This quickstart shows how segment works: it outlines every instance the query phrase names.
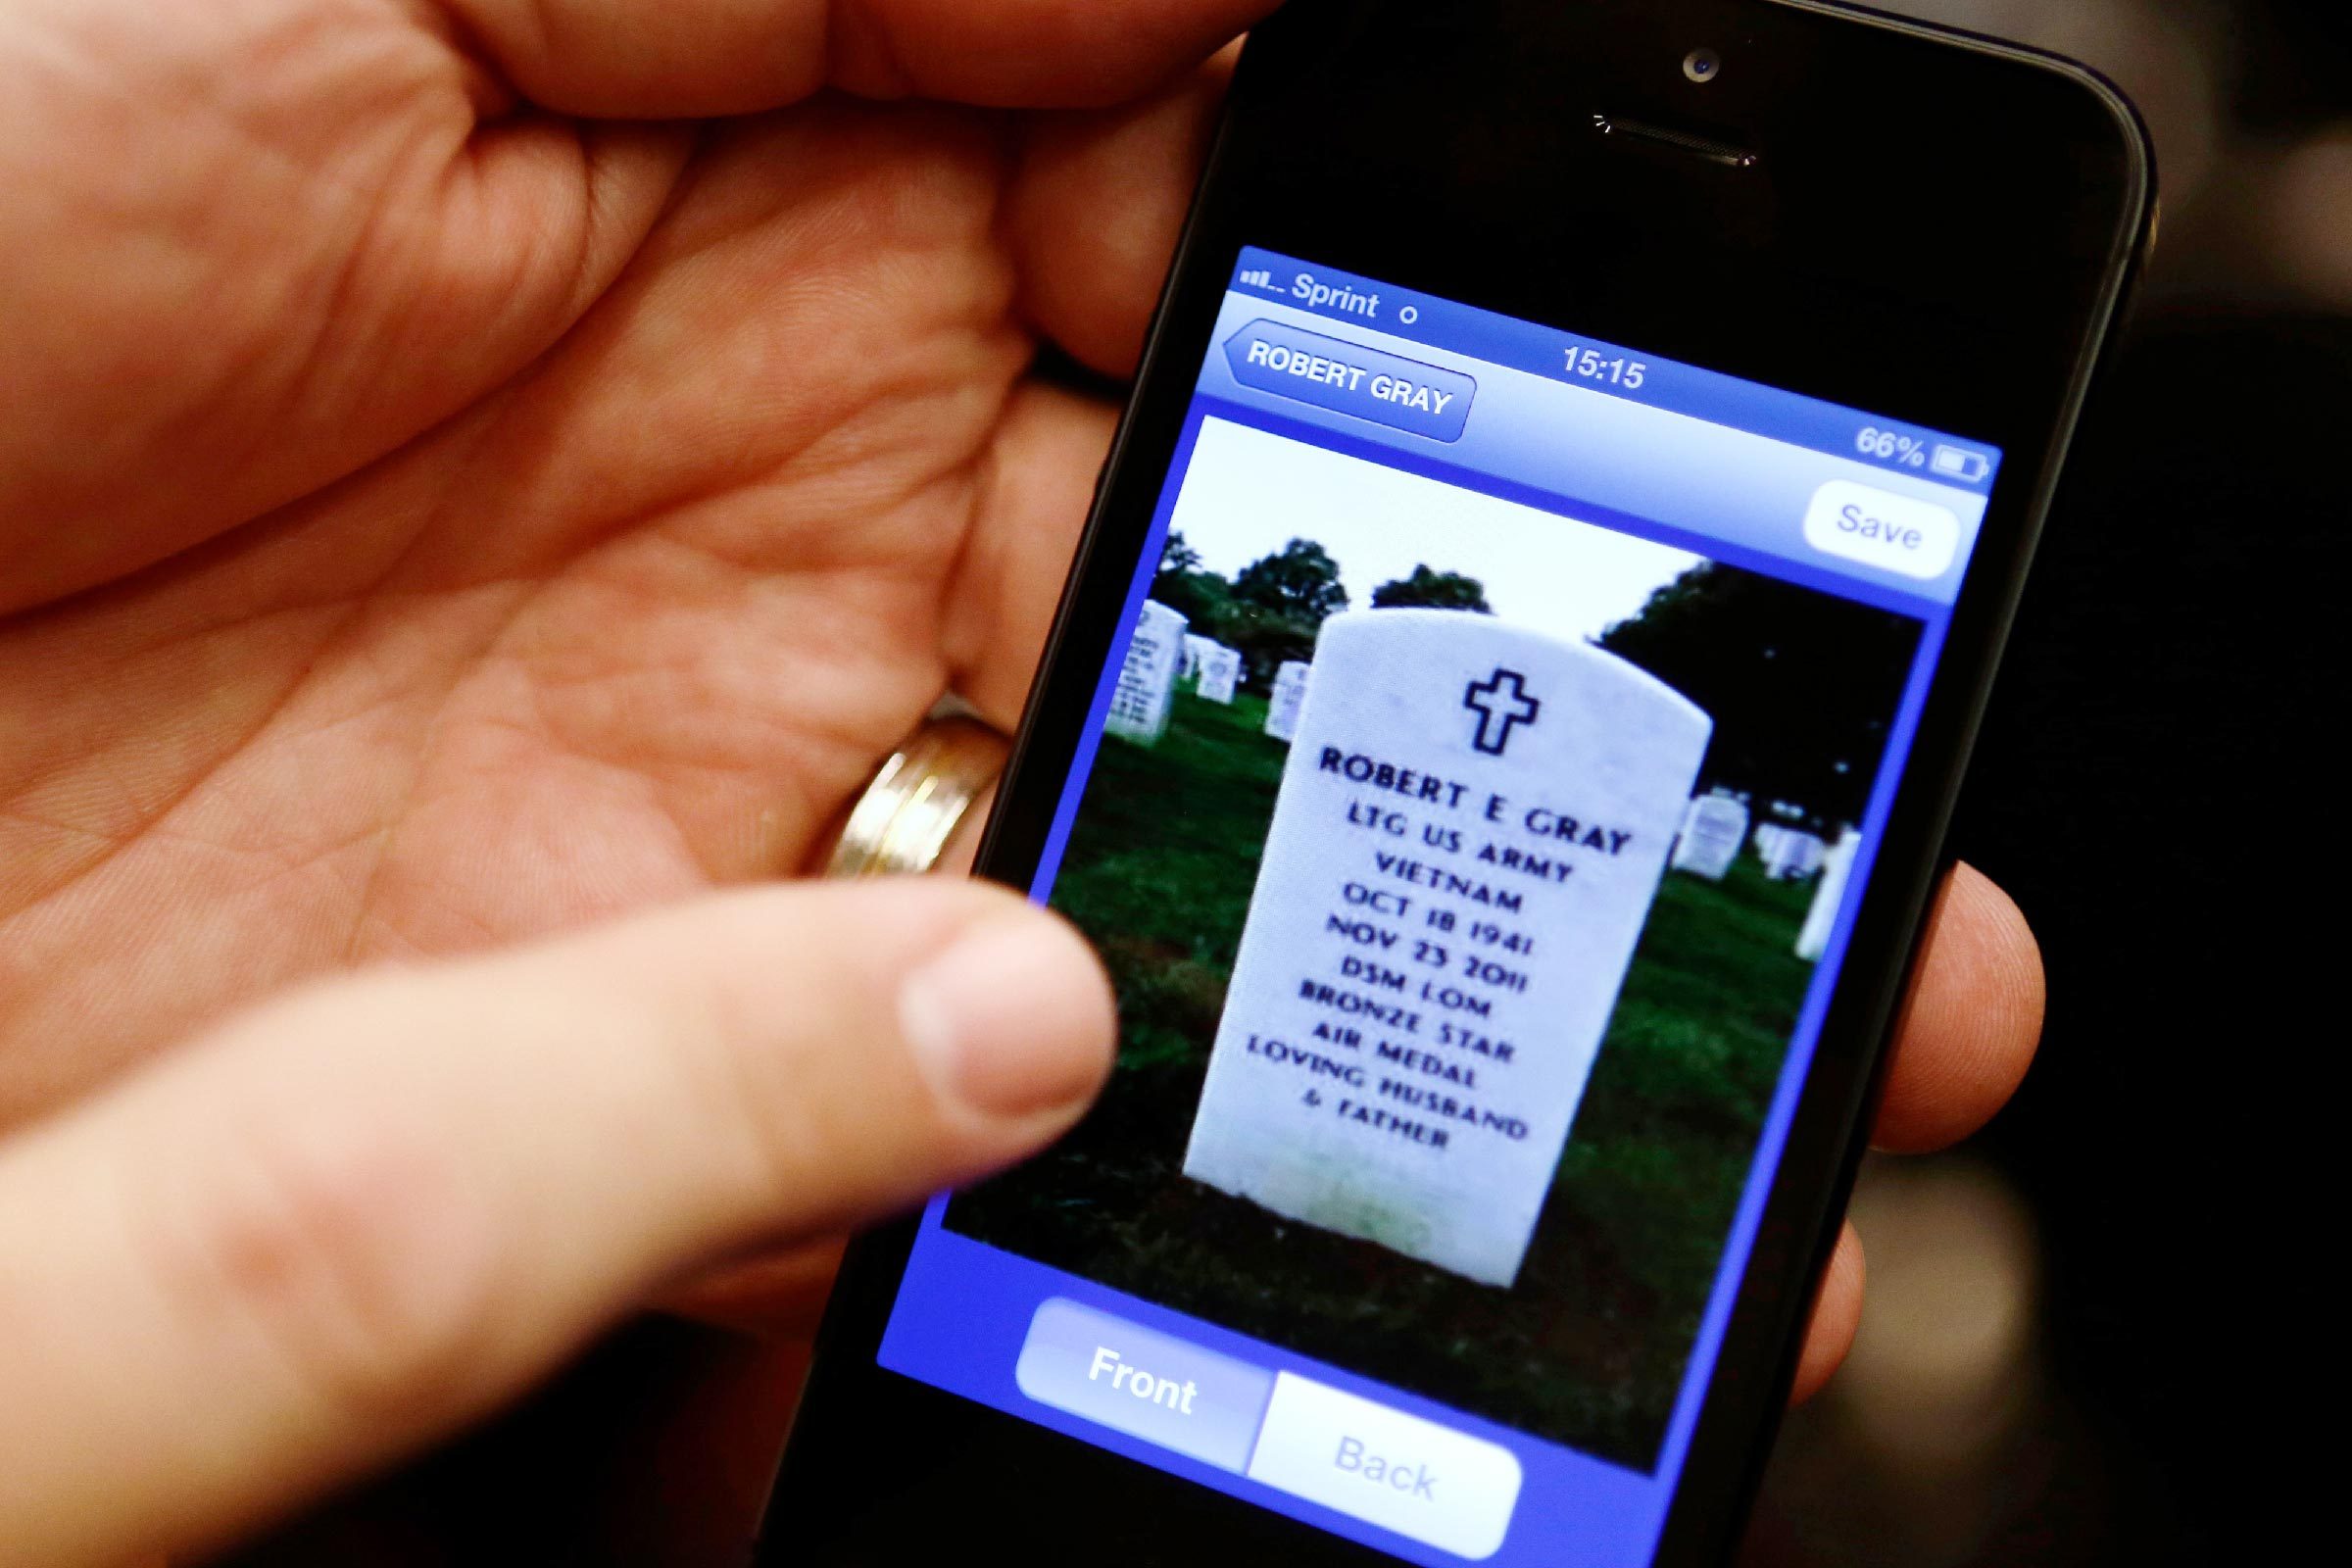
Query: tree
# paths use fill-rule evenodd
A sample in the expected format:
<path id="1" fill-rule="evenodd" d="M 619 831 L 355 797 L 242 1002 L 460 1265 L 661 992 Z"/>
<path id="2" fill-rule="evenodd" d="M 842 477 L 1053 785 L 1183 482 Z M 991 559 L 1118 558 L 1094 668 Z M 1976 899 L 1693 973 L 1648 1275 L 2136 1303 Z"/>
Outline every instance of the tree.
<path id="1" fill-rule="evenodd" d="M 1280 552 L 1262 558 L 1242 569 L 1231 584 L 1231 607 L 1222 627 L 1224 641 L 1244 655 L 1246 683 L 1260 693 L 1267 692 L 1282 662 L 1310 660 L 1322 620 L 1348 607 L 1348 596 L 1340 582 L 1338 564 L 1317 542 L 1295 538 Z"/>
<path id="2" fill-rule="evenodd" d="M 1254 606 L 1237 604 L 1225 623 L 1220 641 L 1240 652 L 1244 662 L 1243 685 L 1262 696 L 1270 694 L 1275 676 L 1285 662 L 1312 660 L 1317 630 L 1297 618 L 1281 615 Z"/>
<path id="3" fill-rule="evenodd" d="M 1921 629 L 1908 617 L 1735 568 L 1710 564 L 1692 569 L 1654 593 L 1640 613 L 1604 631 L 1599 646 L 1657 676 L 1708 711 L 1716 721 L 1699 787 L 1723 786 L 1802 806 L 1819 826 L 1860 821 L 1907 681 Z"/>
<path id="4" fill-rule="evenodd" d="M 1233 590 L 1236 601 L 1280 616 L 1303 622 L 1310 630 L 1318 628 L 1324 618 L 1348 607 L 1348 597 L 1341 583 L 1338 565 L 1319 543 L 1294 537 L 1282 551 L 1250 564 L 1234 579 Z"/>
<path id="5" fill-rule="evenodd" d="M 1192 631 L 1223 641 L 1232 611 L 1232 587 L 1221 575 L 1201 569 L 1201 559 L 1178 531 L 1171 530 L 1164 546 L 1161 561 L 1150 591 L 1151 598 L 1186 616 Z"/>
<path id="6" fill-rule="evenodd" d="M 1493 614 L 1480 580 L 1453 571 L 1436 572 L 1425 564 L 1418 564 L 1408 577 L 1384 583 L 1373 591 L 1371 603 L 1374 608 L 1431 608 Z"/>
<path id="7" fill-rule="evenodd" d="M 1173 577 L 1180 577 L 1199 572 L 1202 564 L 1200 556 L 1185 539 L 1180 530 L 1171 529 L 1164 543 L 1162 556 L 1154 582 L 1154 598 L 1159 584 Z"/>

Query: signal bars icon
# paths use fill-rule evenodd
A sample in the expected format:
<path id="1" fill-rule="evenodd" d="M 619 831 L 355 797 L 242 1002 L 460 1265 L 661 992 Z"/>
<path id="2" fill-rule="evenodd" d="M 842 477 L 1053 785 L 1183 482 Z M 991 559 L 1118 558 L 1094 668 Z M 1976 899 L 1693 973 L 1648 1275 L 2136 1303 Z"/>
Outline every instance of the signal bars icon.
<path id="1" fill-rule="evenodd" d="M 1239 281 L 1242 285 L 1277 292 L 1270 270 L 1253 270 L 1241 272 Z"/>

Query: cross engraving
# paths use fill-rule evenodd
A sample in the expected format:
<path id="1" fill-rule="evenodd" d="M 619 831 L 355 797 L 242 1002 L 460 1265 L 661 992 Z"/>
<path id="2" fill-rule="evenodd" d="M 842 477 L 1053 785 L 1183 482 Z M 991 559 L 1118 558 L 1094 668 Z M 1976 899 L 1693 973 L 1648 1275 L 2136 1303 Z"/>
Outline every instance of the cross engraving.
<path id="1" fill-rule="evenodd" d="M 1465 692 L 1464 707 L 1480 715 L 1474 745 L 1479 752 L 1497 757 L 1503 756 L 1516 725 L 1535 722 L 1543 707 L 1539 699 L 1526 695 L 1524 677 L 1517 671 L 1497 667 L 1488 681 L 1471 683 Z"/>

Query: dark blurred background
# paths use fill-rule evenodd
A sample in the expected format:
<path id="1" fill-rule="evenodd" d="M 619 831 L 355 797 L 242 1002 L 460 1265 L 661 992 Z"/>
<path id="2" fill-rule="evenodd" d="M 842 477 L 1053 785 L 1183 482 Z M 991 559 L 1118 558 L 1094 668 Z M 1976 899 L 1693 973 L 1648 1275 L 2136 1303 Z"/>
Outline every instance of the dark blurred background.
<path id="1" fill-rule="evenodd" d="M 2160 145 L 2165 229 L 2125 351 L 2096 397 L 2043 546 L 1955 828 L 1954 849 L 2009 887 L 2034 922 L 2050 970 L 2050 1015 L 2041 1056 L 2012 1107 L 1964 1149 L 1929 1159 L 1873 1162 L 1854 1213 L 1870 1253 L 1870 1301 L 1852 1361 L 1829 1394 L 1788 1423 L 1743 1557 L 1744 1568 L 1932 1568 L 2250 1562 L 2347 1550 L 2288 1532 L 2326 1501 L 2304 1477 L 2328 1452 L 2337 1316 L 2316 1285 L 2343 1235 L 2340 1218 L 2313 1216 L 2332 1182 L 2310 1136 L 2346 1031 L 2320 989 L 2339 920 L 2317 873 L 2351 817 L 2328 795 L 2336 609 L 2349 506 L 2340 472 L 2352 424 L 2352 6 L 2258 0 L 1892 0 L 1889 8 L 2050 47 L 2105 70 L 2139 103 Z"/>
<path id="2" fill-rule="evenodd" d="M 2150 121 L 2162 157 L 2166 228 L 2125 351 L 2099 390 L 2047 536 L 1956 827 L 1955 850 L 2008 886 L 2033 919 L 2047 954 L 2052 1006 L 2041 1059 L 2011 1108 L 1961 1151 L 1869 1166 L 1855 1207 L 1870 1258 L 1870 1302 L 1850 1365 L 1784 1433 L 1742 1558 L 1743 1568 L 2069 1568 L 2343 1557 L 2344 1546 L 2289 1535 L 2332 1495 L 2302 1478 L 2344 1446 L 2331 1422 L 2339 1329 L 2325 1277 L 2344 1225 L 2321 1205 L 2344 1184 L 2325 1166 L 2345 1027 L 2320 994 L 2337 926 L 2331 856 L 2352 833 L 2352 806 L 2331 786 L 2333 605 L 2351 514 L 2338 473 L 2352 434 L 2352 4 L 2271 0 L 1889 0 L 1891 8 L 2052 48 L 2095 65 L 2124 84 Z M 741 1558 L 723 1514 L 760 1485 L 765 1454 L 738 1452 L 714 1469 L 669 1438 L 712 1414 L 759 1417 L 790 1393 L 739 1341 L 656 1320 L 620 1334 L 539 1398 L 473 1438 L 257 1545 L 242 1563 L 714 1563 Z"/>

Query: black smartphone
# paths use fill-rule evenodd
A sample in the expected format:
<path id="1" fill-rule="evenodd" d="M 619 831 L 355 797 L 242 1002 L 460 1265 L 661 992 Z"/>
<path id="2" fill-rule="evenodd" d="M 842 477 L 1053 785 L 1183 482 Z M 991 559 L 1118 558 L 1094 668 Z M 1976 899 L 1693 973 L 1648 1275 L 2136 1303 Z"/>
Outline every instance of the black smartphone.
<path id="1" fill-rule="evenodd" d="M 1249 41 L 979 866 L 1070 916 L 1101 950 L 1120 993 L 1119 1065 L 1097 1109 L 1051 1152 L 852 1250 L 771 1504 L 765 1563 L 880 1563 L 976 1552 L 1014 1562 L 1694 1564 L 1730 1549 L 1770 1439 L 1853 1171 L 1961 769 L 2077 413 L 2153 228 L 2152 156 L 2131 108 L 2086 70 L 2003 45 L 1807 0 L 1296 0 Z"/>

